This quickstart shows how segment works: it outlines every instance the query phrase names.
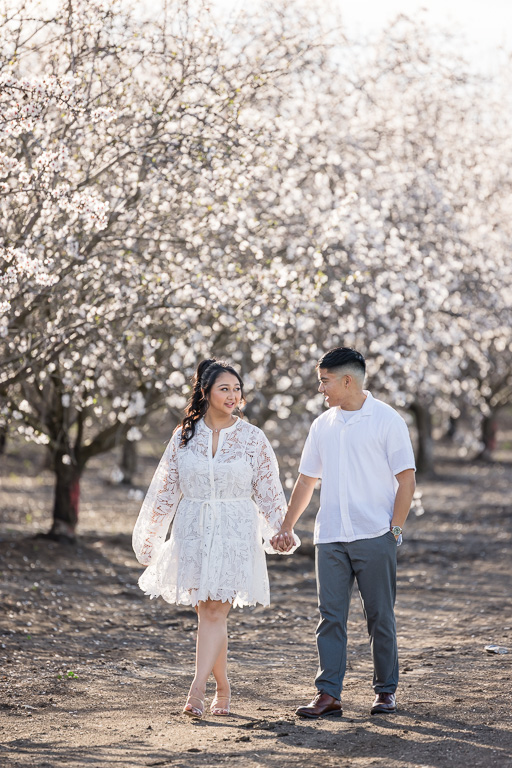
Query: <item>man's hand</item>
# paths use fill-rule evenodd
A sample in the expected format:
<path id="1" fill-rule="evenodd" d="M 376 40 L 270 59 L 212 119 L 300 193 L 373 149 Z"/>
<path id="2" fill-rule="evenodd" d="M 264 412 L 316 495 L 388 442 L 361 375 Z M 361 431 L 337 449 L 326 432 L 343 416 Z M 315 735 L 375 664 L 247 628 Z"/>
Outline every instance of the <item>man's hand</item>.
<path id="1" fill-rule="evenodd" d="M 283 526 L 280 530 L 270 541 L 271 546 L 276 550 L 283 552 L 287 552 L 293 547 L 295 542 L 294 539 L 293 529 Z"/>

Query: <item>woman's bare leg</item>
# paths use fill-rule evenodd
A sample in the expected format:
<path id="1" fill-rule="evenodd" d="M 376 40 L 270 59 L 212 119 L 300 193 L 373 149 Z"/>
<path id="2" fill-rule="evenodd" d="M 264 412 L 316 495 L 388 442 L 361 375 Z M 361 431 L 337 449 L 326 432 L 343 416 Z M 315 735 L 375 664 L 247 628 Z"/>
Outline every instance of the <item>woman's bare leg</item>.
<path id="1" fill-rule="evenodd" d="M 230 686 L 227 674 L 227 661 L 228 643 L 227 632 L 226 634 L 226 638 L 213 667 L 212 672 L 216 681 L 216 687 L 220 696 L 230 696 Z M 199 616 L 198 606 L 196 606 L 195 611 Z"/>
<path id="2" fill-rule="evenodd" d="M 210 705 L 210 710 L 214 715 L 221 716 L 227 716 L 230 712 L 231 693 L 230 684 L 227 674 L 227 655 L 228 645 L 226 637 L 226 642 L 218 656 L 212 671 L 216 681 L 216 689 L 215 696 Z"/>
<path id="3" fill-rule="evenodd" d="M 216 681 L 216 686 L 218 695 L 224 697 L 229 697 L 230 693 L 230 686 L 227 673 L 227 661 L 228 641 L 226 635 L 226 640 L 216 660 L 212 671 Z"/>
<path id="4" fill-rule="evenodd" d="M 213 667 L 212 672 L 216 681 L 216 690 L 219 696 L 223 698 L 230 698 L 230 685 L 227 673 L 227 663 L 228 641 L 226 634 L 226 639 Z M 198 615 L 198 608 L 196 605 L 195 610 Z"/>
<path id="5" fill-rule="evenodd" d="M 219 601 L 208 600 L 199 602 L 198 609 L 198 626 L 196 652 L 196 669 L 189 695 L 204 700 L 205 689 L 208 678 L 213 670 L 217 683 L 217 688 L 220 684 L 229 696 L 229 683 L 227 679 L 227 617 L 232 603 Z"/>

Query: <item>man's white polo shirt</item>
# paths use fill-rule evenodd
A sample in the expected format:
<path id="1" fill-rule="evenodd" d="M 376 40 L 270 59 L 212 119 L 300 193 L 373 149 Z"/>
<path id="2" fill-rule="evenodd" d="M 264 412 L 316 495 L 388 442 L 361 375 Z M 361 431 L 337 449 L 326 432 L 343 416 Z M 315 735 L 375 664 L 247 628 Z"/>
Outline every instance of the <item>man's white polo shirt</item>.
<path id="1" fill-rule="evenodd" d="M 346 421 L 340 408 L 332 407 L 313 422 L 303 451 L 299 469 L 301 474 L 322 479 L 320 505 L 315 524 L 314 543 L 344 542 L 377 537 L 389 531 L 398 484 L 394 476 L 406 469 L 415 469 L 414 455 L 406 422 L 394 409 L 365 391 L 366 399 L 361 409 L 353 412 L 351 418 Z"/>

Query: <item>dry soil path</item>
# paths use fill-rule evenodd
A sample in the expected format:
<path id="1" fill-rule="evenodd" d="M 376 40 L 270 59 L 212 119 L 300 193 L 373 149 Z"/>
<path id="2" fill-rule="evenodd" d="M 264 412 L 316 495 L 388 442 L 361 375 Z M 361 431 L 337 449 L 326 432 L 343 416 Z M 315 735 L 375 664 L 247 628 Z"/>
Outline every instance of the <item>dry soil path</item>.
<path id="1" fill-rule="evenodd" d="M 272 607 L 232 612 L 230 619 L 230 657 L 234 715 L 224 719 L 207 717 L 199 724 L 181 716 L 181 710 L 192 673 L 195 636 L 195 613 L 145 598 L 135 585 L 140 570 L 132 554 L 129 535 L 139 504 L 122 489 L 105 485 L 102 464 L 91 468 L 86 477 L 80 541 L 77 548 L 31 538 L 33 531 L 46 526 L 52 479 L 44 474 L 32 477 L 16 457 L 9 459 L 10 476 L 2 481 L 1 574 L 0 764 L 15 768 L 113 768 L 239 766 L 246 768 L 296 766 L 419 768 L 512 767 L 511 699 L 512 645 L 511 576 L 511 514 L 512 466 L 506 462 L 488 467 L 463 463 L 447 455 L 439 467 L 439 480 L 421 484 L 425 514 L 411 515 L 399 560 L 399 594 L 397 609 L 401 671 L 397 715 L 371 718 L 371 668 L 367 638 L 358 600 L 354 598 L 350 616 L 349 665 L 343 697 L 343 719 L 304 723 L 293 716 L 295 707 L 311 698 L 316 662 L 314 631 L 317 618 L 311 539 L 313 509 L 306 515 L 300 532 L 305 542 L 304 553 L 288 558 L 269 558 Z M 483 649 L 489 642 L 509 647 L 509 655 L 490 655 Z"/>

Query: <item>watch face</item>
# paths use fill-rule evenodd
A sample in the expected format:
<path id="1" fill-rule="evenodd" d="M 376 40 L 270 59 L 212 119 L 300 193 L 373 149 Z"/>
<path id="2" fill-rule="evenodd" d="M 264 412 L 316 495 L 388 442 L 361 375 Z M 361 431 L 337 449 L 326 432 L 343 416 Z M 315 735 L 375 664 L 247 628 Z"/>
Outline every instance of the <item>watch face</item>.
<path id="1" fill-rule="evenodd" d="M 391 530 L 393 534 L 393 535 L 397 536 L 401 534 L 402 533 L 402 529 L 398 526 L 393 526 Z"/>

